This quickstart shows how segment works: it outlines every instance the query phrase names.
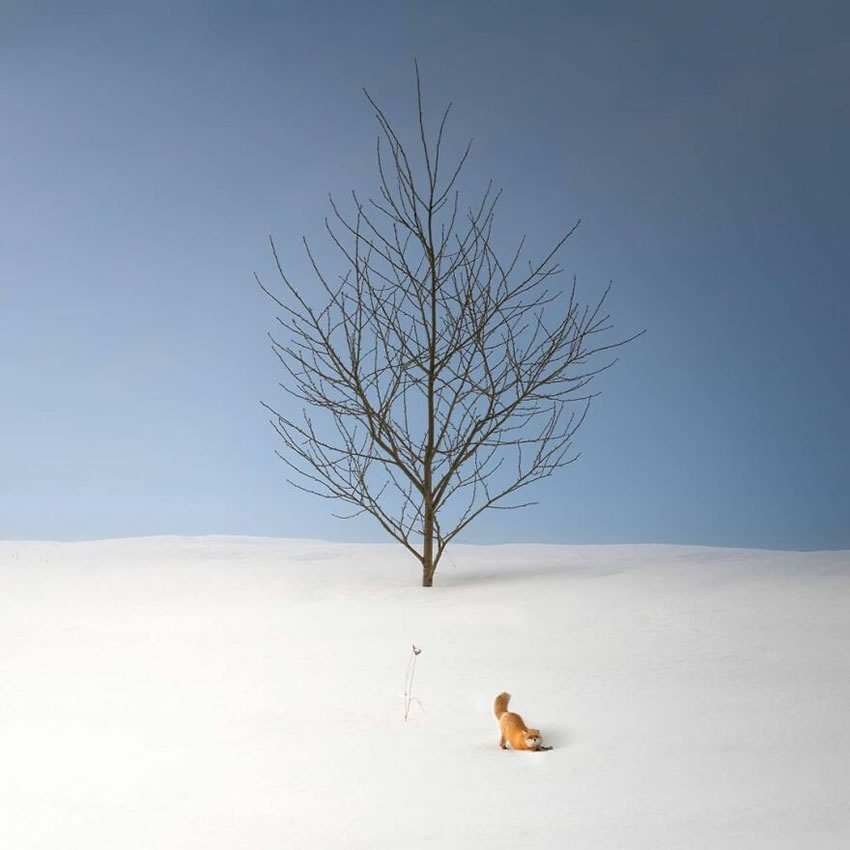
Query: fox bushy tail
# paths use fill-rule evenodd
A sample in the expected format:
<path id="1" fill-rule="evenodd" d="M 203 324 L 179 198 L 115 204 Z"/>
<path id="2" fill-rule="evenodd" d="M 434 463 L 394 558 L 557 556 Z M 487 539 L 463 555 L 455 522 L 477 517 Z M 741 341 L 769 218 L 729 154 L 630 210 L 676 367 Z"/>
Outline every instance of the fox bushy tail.
<path id="1" fill-rule="evenodd" d="M 496 698 L 494 704 L 494 712 L 497 719 L 500 719 L 503 714 L 507 712 L 508 708 L 508 704 L 511 697 L 510 693 L 506 692 L 501 692 Z"/>

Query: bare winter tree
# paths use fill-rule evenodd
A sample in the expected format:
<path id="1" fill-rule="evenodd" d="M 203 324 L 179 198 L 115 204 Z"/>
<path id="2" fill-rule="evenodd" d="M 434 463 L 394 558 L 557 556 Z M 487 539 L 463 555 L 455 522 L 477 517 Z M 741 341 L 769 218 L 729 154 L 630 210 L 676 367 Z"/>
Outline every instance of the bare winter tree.
<path id="1" fill-rule="evenodd" d="M 540 261 L 521 263 L 525 237 L 508 257 L 498 257 L 491 234 L 499 195 L 490 184 L 473 207 L 462 206 L 457 188 L 470 146 L 446 169 L 443 142 L 450 103 L 433 137 L 426 131 L 417 69 L 418 152 L 415 160 L 368 92 L 380 129 L 377 150 L 379 198 L 363 203 L 354 192 L 351 213 L 345 214 L 331 198 L 332 215 L 325 227 L 346 268 L 339 279 L 326 276 L 305 239 L 310 264 L 323 291 L 322 306 L 314 306 L 285 274 L 273 241 L 269 240 L 282 284 L 280 297 L 256 280 L 282 311 L 277 320 L 287 337 L 270 339 L 286 373 L 282 387 L 299 403 L 300 413 L 265 405 L 286 450 L 278 454 L 295 475 L 289 482 L 302 490 L 350 505 L 349 517 L 368 513 L 421 563 L 423 586 L 430 586 L 446 546 L 486 509 L 514 509 L 534 503 L 515 499 L 515 494 L 577 459 L 570 442 L 586 416 L 592 396 L 587 385 L 614 361 L 597 358 L 630 340 L 605 344 L 600 335 L 612 328 L 604 306 L 608 290 L 594 303 L 581 304 L 574 283 L 565 289 L 552 285 L 560 268 L 554 259 L 575 226 Z"/>

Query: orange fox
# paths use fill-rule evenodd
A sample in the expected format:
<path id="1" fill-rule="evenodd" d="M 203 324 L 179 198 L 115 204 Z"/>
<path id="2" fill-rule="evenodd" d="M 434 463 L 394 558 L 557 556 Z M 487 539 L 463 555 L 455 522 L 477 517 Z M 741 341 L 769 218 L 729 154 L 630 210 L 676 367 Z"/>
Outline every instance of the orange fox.
<path id="1" fill-rule="evenodd" d="M 502 692 L 496 698 L 494 704 L 494 712 L 500 726 L 500 737 L 499 746 L 503 749 L 507 749 L 508 742 L 513 749 L 537 751 L 552 749 L 543 745 L 540 730 L 527 727 L 520 715 L 506 710 L 511 696 L 508 692 Z"/>

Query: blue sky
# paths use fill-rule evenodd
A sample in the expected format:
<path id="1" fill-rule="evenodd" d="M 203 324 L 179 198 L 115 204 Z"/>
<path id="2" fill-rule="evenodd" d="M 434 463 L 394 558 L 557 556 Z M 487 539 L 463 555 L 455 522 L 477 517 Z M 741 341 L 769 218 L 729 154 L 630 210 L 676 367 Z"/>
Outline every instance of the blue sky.
<path id="1" fill-rule="evenodd" d="M 469 541 L 658 542 L 798 548 L 850 548 L 850 292 L 847 255 L 850 179 L 850 7 L 840 2 L 650 3 L 65 3 L 5 2 L 0 25 L 0 528 L 3 538 L 82 538 L 173 533 L 231 533 L 383 540 L 371 522 L 331 520 L 331 505 L 288 488 L 273 432 L 259 401 L 279 403 L 277 363 L 265 340 L 276 313 L 254 284 L 252 272 L 271 280 L 270 233 L 298 286 L 314 289 L 299 241 L 306 234 L 329 263 L 335 260 L 320 238 L 328 196 L 374 187 L 375 122 L 360 89 L 366 85 L 404 134 L 413 130 L 413 57 L 419 60 L 431 115 L 453 100 L 452 140 L 476 139 L 467 181 L 475 188 L 491 176 L 505 191 L 498 226 L 508 245 L 524 232 L 533 251 L 545 248 L 582 216 L 561 261 L 589 298 L 613 279 L 610 308 L 619 332 L 648 331 L 600 381 L 601 395 L 574 444 L 582 459 L 532 492 L 539 507 L 481 517 L 462 538 Z"/>

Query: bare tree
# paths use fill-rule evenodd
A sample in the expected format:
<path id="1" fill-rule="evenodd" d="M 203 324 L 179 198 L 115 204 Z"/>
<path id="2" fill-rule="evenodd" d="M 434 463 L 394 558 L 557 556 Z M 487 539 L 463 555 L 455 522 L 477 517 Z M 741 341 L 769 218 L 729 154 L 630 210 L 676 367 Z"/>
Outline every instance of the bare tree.
<path id="1" fill-rule="evenodd" d="M 599 336 L 611 328 L 604 306 L 608 290 L 597 301 L 583 305 L 577 298 L 575 280 L 564 290 L 550 281 L 561 270 L 554 259 L 575 226 L 538 262 L 520 263 L 525 237 L 508 257 L 500 259 L 493 244 L 493 222 L 499 194 L 490 183 L 474 206 L 462 206 L 457 187 L 472 142 L 448 169 L 444 167 L 443 140 L 450 103 L 433 137 L 427 133 L 417 68 L 418 158 L 414 161 L 383 112 L 366 92 L 380 127 L 377 149 L 379 198 L 363 203 L 354 192 L 352 212 L 344 214 L 331 197 L 332 216 L 324 222 L 331 241 L 344 261 L 346 273 L 334 280 L 323 272 L 305 238 L 305 249 L 323 291 L 323 306 L 315 308 L 285 274 L 273 241 L 271 247 L 283 287 L 280 297 L 256 280 L 283 312 L 277 319 L 287 339 L 270 338 L 287 376 L 281 386 L 302 405 L 300 415 L 265 404 L 287 451 L 278 454 L 296 476 L 289 482 L 302 490 L 352 506 L 346 518 L 368 513 L 422 564 L 422 586 L 430 586 L 446 546 L 486 509 L 514 509 L 531 504 L 511 497 L 576 459 L 570 442 L 586 416 L 592 396 L 587 385 L 614 361 L 596 358 L 630 340 L 606 343 Z"/>

